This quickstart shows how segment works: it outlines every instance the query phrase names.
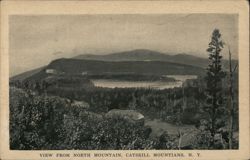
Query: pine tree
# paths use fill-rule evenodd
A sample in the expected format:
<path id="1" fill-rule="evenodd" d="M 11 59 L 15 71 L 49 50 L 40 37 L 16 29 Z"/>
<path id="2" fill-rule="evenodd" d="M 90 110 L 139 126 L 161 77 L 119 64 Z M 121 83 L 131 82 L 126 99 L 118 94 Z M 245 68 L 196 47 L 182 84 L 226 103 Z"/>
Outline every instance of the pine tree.
<path id="1" fill-rule="evenodd" d="M 234 67 L 233 69 L 232 65 L 232 61 L 230 47 L 229 49 L 229 102 L 228 106 L 230 107 L 228 107 L 229 113 L 229 137 L 228 135 L 229 141 L 229 149 L 232 149 L 233 147 L 233 132 L 234 110 L 234 101 L 233 84 L 233 75 L 237 68 L 237 63 Z"/>
<path id="2" fill-rule="evenodd" d="M 207 100 L 205 110 L 208 113 L 209 117 L 209 126 L 208 128 L 211 134 L 212 138 L 211 146 L 213 147 L 214 143 L 214 139 L 215 135 L 222 126 L 225 125 L 221 117 L 223 116 L 223 112 L 225 112 L 225 108 L 223 105 L 222 84 L 222 80 L 225 76 L 226 75 L 224 71 L 223 72 L 221 63 L 222 57 L 220 53 L 222 51 L 223 45 L 224 45 L 222 40 L 221 39 L 221 35 L 218 29 L 214 29 L 213 33 L 212 34 L 211 41 L 207 50 L 209 54 L 209 58 L 210 64 L 208 65 L 206 79 L 207 87 L 206 85 Z"/>

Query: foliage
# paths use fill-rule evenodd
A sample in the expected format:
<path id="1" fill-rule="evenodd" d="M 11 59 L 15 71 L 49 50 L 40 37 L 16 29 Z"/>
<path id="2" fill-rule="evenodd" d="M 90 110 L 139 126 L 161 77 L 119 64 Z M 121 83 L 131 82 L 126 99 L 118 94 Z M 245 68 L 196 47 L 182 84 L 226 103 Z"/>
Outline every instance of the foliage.
<path id="1" fill-rule="evenodd" d="M 87 111 L 83 108 L 79 107 L 72 107 L 69 100 L 55 96 L 39 95 L 33 95 L 12 86 L 10 89 L 10 149 L 17 149 L 25 150 L 36 149 L 136 149 L 173 148 L 174 144 L 174 140 L 167 136 L 154 139 L 150 139 L 151 128 L 131 122 L 122 118 L 106 118 L 99 114 Z"/>
<path id="2" fill-rule="evenodd" d="M 166 132 L 165 132 L 156 140 L 155 144 L 155 148 L 158 149 L 178 149 L 177 143 L 176 140 L 177 138 L 175 136 L 171 136 Z"/>
<path id="3" fill-rule="evenodd" d="M 209 48 L 208 46 L 207 52 L 209 52 L 209 57 L 210 63 L 207 69 L 207 74 L 206 78 L 207 86 L 206 90 L 207 96 L 206 106 L 204 108 L 205 112 L 207 112 L 209 116 L 208 124 L 207 128 L 211 133 L 212 138 L 211 142 L 211 146 L 215 145 L 215 136 L 218 131 L 221 127 L 225 126 L 225 122 L 222 117 L 225 112 L 225 108 L 223 104 L 223 95 L 222 80 L 225 76 L 225 72 L 222 69 L 221 61 L 222 57 L 220 53 L 223 47 L 223 43 L 221 39 L 221 35 L 218 29 L 215 29 L 212 34 L 211 42 L 209 44 Z"/>
<path id="4" fill-rule="evenodd" d="M 144 128 L 143 126 L 139 126 L 134 123 L 131 123 L 121 118 L 108 118 L 103 121 L 97 125 L 97 132 L 94 133 L 93 137 L 93 141 L 94 145 L 92 146 L 98 146 L 97 150 L 98 149 L 143 149 L 144 142 L 149 136 L 149 134 L 145 134 L 146 132 L 144 134 Z"/>
<path id="5" fill-rule="evenodd" d="M 82 100 L 87 102 L 90 106 L 89 110 L 93 112 L 100 113 L 105 113 L 113 109 L 132 109 L 137 110 L 147 117 L 151 119 L 156 118 L 172 123 L 182 123 L 195 124 L 196 120 L 193 120 L 194 115 L 198 114 L 198 109 L 204 101 L 204 91 L 199 88 L 200 83 L 197 79 L 196 86 L 184 86 L 185 93 L 183 96 L 183 89 L 181 88 L 166 89 L 162 90 L 157 90 L 144 88 L 117 88 L 113 89 L 103 88 L 95 88 L 90 90 L 86 90 L 80 87 L 65 87 L 65 83 L 58 80 L 59 86 L 55 83 L 50 83 L 43 88 L 39 93 L 40 94 L 45 92 L 49 95 L 54 95 L 66 98 L 72 100 Z M 31 87 L 33 86 L 37 86 L 36 84 L 42 84 L 47 82 L 32 82 L 32 80 L 29 84 L 23 85 L 17 85 L 22 87 L 26 91 L 31 89 L 36 92 L 38 87 Z M 186 108 L 182 109 L 184 104 L 185 103 Z M 183 116 L 184 114 L 185 118 L 177 118 Z M 182 101 L 184 96 L 185 102 Z M 28 85 L 28 89 L 24 87 Z M 61 82 L 64 85 L 60 85 Z M 35 83 L 35 85 L 31 84 Z"/>
<path id="6" fill-rule="evenodd" d="M 41 148 L 44 146 L 50 147 L 56 141 L 60 138 L 59 135 L 61 133 L 60 122 L 62 121 L 65 110 L 62 108 L 66 105 L 66 101 L 58 97 L 36 96 L 26 93 L 19 89 L 11 88 L 10 95 L 11 100 L 10 101 L 10 130 L 11 148 L 30 149 L 36 149 Z"/>

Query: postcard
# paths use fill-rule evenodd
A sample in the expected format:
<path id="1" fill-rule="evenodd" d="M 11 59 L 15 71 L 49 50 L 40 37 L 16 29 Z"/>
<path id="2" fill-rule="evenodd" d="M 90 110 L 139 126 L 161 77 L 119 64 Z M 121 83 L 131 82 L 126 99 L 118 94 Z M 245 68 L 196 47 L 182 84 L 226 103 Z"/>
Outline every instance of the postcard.
<path id="1" fill-rule="evenodd" d="M 63 159 L 128 160 L 229 160 L 245 160 L 250 158 L 249 151 L 249 10 L 248 1 L 194 1 L 1 1 L 1 51 L 0 64 L 1 122 L 0 133 L 1 139 L 0 158 L 4 160 L 58 160 Z"/>

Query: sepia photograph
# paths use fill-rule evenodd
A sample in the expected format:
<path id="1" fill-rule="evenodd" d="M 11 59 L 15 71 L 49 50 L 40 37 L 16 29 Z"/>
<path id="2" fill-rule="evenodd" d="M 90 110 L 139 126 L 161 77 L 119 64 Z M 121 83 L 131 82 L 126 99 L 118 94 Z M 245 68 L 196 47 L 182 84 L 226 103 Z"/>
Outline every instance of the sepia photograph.
<path id="1" fill-rule="evenodd" d="M 13 151 L 49 151 L 96 151 L 94 158 L 138 158 L 191 157 L 195 153 L 198 158 L 201 152 L 183 153 L 180 151 L 223 151 L 227 150 L 238 151 L 243 144 L 240 140 L 240 107 L 245 106 L 249 113 L 249 107 L 248 103 L 243 104 L 240 100 L 240 78 L 247 70 L 240 70 L 239 13 L 185 13 L 146 13 L 50 14 L 14 14 L 8 15 L 8 78 L 8 87 L 5 92 L 8 96 L 7 111 L 8 115 L 7 128 L 4 132 L 7 136 L 8 150 Z M 141 153 L 136 152 L 124 155 L 112 151 L 129 151 L 158 151 L 150 156 L 147 152 Z M 56 154 L 56 157 L 73 157 L 63 152 Z M 41 159 L 50 155 L 39 153 Z M 106 153 L 98 153 L 98 151 L 109 151 Z M 83 157 L 92 157 L 86 153 Z M 172 149 L 180 152 L 171 153 Z M 244 87 L 250 88 L 248 84 Z"/>
<path id="2" fill-rule="evenodd" d="M 10 145 L 10 149 L 26 150 L 39 149 L 88 149 L 92 150 L 99 149 L 225 149 L 238 149 L 238 143 L 238 49 L 238 42 L 237 15 L 211 14 L 175 14 L 153 15 L 82 15 L 66 16 L 49 15 L 43 16 L 10 16 Z"/>

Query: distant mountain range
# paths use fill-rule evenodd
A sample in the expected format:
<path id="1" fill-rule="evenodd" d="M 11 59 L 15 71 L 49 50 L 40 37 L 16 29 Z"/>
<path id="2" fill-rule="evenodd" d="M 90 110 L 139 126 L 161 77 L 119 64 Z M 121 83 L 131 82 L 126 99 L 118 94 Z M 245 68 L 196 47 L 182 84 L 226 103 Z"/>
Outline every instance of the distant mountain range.
<path id="1" fill-rule="evenodd" d="M 119 73 L 131 73 L 159 75 L 162 74 L 195 74 L 197 75 L 204 74 L 205 69 L 209 63 L 208 59 L 198 57 L 186 54 L 169 55 L 162 53 L 149 50 L 139 49 L 137 50 L 127 51 L 123 52 L 115 53 L 104 55 L 93 55 L 87 54 L 83 55 L 79 55 L 75 57 L 67 59 L 59 59 L 52 61 L 49 65 L 20 74 L 11 78 L 11 80 L 23 80 L 32 77 L 36 79 L 35 77 L 43 77 L 46 69 L 55 69 L 62 72 L 73 74 L 78 74 L 82 72 L 86 72 L 94 74 Z M 223 59 L 223 66 L 228 69 L 228 61 Z M 234 59 L 233 64 L 238 63 Z"/>
<path id="2" fill-rule="evenodd" d="M 137 49 L 137 50 L 128 51 L 115 53 L 104 55 L 97 55 L 89 54 L 79 55 L 75 57 L 72 58 L 77 59 L 95 60 L 104 61 L 163 61 L 177 63 L 195 66 L 203 68 L 207 67 L 209 62 L 208 59 L 194 56 L 193 55 L 185 54 L 180 54 L 172 55 L 159 52 L 150 50 L 141 49 Z M 222 61 L 224 67 L 228 68 L 228 61 L 223 59 L 223 63 Z M 236 63 L 235 59 L 232 63 Z"/>

